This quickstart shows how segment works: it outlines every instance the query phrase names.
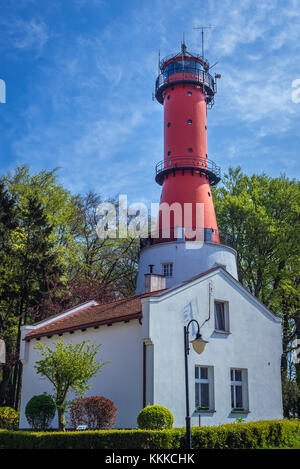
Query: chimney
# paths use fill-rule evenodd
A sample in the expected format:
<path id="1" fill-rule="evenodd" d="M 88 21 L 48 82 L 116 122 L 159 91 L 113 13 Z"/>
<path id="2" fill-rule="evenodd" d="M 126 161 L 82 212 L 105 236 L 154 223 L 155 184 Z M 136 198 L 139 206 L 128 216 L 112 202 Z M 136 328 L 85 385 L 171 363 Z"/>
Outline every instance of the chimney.
<path id="1" fill-rule="evenodd" d="M 153 273 L 153 269 L 154 265 L 150 264 L 152 265 L 149 265 L 150 271 L 149 273 L 145 274 L 145 293 L 161 290 L 166 288 L 166 277 L 162 275 Z"/>

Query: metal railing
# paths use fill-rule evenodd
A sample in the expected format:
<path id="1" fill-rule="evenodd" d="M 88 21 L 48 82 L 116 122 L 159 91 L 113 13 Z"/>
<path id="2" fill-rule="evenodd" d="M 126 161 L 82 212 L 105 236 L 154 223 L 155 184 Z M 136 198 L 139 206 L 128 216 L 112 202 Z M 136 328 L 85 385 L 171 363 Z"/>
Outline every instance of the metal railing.
<path id="1" fill-rule="evenodd" d="M 212 184 L 216 184 L 220 180 L 221 176 L 221 171 L 219 166 L 218 166 L 212 161 L 206 158 L 183 156 L 185 157 L 174 157 L 163 160 L 156 164 L 155 169 L 155 178 L 158 183 L 161 184 L 164 176 L 164 174 L 171 172 L 172 170 L 183 169 L 197 170 L 206 174 Z"/>
<path id="2" fill-rule="evenodd" d="M 178 238 L 178 228 L 170 228 L 170 236 L 167 238 L 163 236 L 162 229 L 157 233 L 156 237 L 149 235 L 148 238 L 140 238 L 140 250 L 149 247 L 155 244 L 158 244 L 166 242 L 187 241 L 191 241 L 188 239 Z M 218 244 L 224 245 L 233 248 L 234 244 L 233 237 L 229 234 L 223 231 L 206 228 L 203 231 L 203 241 L 207 243 Z M 195 230 L 195 228 L 192 229 Z"/>

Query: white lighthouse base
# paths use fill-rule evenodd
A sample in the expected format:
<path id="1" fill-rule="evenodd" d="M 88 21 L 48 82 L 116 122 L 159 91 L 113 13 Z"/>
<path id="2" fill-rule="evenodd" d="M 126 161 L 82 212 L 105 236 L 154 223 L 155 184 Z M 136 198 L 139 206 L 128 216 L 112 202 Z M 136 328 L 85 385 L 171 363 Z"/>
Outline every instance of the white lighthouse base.
<path id="1" fill-rule="evenodd" d="M 136 294 L 140 294 L 145 292 L 145 274 L 150 273 L 150 264 L 153 274 L 164 275 L 164 264 L 172 264 L 171 270 L 172 275 L 166 277 L 166 287 L 168 288 L 181 283 L 214 267 L 221 265 L 236 279 L 238 279 L 237 271 L 236 252 L 233 248 L 225 245 L 205 242 L 196 246 L 196 244 L 182 241 L 164 242 L 141 249 L 136 290 Z"/>

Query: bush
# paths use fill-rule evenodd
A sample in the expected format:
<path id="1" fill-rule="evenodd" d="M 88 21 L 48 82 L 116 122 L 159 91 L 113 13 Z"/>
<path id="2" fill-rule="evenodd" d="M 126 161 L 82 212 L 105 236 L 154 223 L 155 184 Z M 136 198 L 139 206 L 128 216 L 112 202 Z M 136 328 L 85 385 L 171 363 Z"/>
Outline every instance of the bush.
<path id="1" fill-rule="evenodd" d="M 50 425 L 55 415 L 56 407 L 52 397 L 46 394 L 43 394 L 32 397 L 28 402 L 25 409 L 25 415 L 29 424 L 33 429 L 40 430 L 46 430 Z"/>
<path id="2" fill-rule="evenodd" d="M 159 430 L 167 429 L 171 429 L 174 423 L 174 419 L 172 414 L 166 407 L 159 405 L 150 405 L 141 410 L 137 418 L 137 422 L 140 429 Z"/>
<path id="3" fill-rule="evenodd" d="M 0 428 L 6 429 L 9 430 L 15 430 L 18 428 L 19 420 L 19 414 L 13 408 L 9 407 L 0 407 Z"/>
<path id="4" fill-rule="evenodd" d="M 102 396 L 90 396 L 92 397 L 80 398 L 75 400 L 72 405 L 70 410 L 71 424 L 75 429 L 79 425 L 86 425 L 90 429 L 100 429 L 111 428 L 114 426 L 116 419 L 117 409 L 111 400 Z"/>
<path id="5" fill-rule="evenodd" d="M 165 430 L 113 430 L 50 432 L 38 432 L 0 430 L 0 449 L 113 449 L 174 449 L 181 450 L 186 448 L 186 436 L 185 427 Z M 282 420 L 280 421 L 265 421 L 235 424 L 226 424 L 213 427 L 192 427 L 192 443 L 194 451 L 202 448 L 213 449 L 249 449 L 273 447 L 291 447 L 300 435 L 300 420 Z"/>
<path id="6" fill-rule="evenodd" d="M 275 420 L 273 421 L 258 421 L 254 422 L 225 424 L 213 427 L 200 427 L 192 429 L 192 444 L 194 449 L 250 449 L 285 446 L 291 446 L 300 436 L 300 421 L 296 420 Z"/>

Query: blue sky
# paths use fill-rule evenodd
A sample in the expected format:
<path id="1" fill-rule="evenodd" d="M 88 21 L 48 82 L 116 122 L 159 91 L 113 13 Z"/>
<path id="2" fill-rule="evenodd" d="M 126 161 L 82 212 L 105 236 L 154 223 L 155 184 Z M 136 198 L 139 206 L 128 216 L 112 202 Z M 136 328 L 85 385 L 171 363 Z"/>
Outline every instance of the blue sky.
<path id="1" fill-rule="evenodd" d="M 201 53 L 201 35 L 194 27 L 212 24 L 214 28 L 206 32 L 205 41 L 206 55 L 211 64 L 218 62 L 214 70 L 222 75 L 213 107 L 208 113 L 208 157 L 222 167 L 224 173 L 229 166 L 241 165 L 243 171 L 249 174 L 265 172 L 274 178 L 284 172 L 290 178 L 299 177 L 300 104 L 292 101 L 292 82 L 300 77 L 300 0 L 263 0 L 256 2 L 245 0 L 109 0 L 55 0 L 44 2 L 33 0 L 7 0 L 1 2 L 0 78 L 6 82 L 6 104 L 0 104 L 0 170 L 3 175 L 17 165 L 28 164 L 32 171 L 60 167 L 59 180 L 74 193 L 83 193 L 91 189 L 105 197 L 128 193 L 129 201 L 158 202 L 161 189 L 154 181 L 154 165 L 163 158 L 163 107 L 152 99 L 157 71 L 158 49 L 162 57 L 179 51 L 183 33 L 189 51 Z"/>

